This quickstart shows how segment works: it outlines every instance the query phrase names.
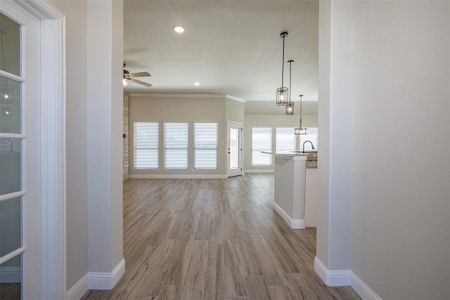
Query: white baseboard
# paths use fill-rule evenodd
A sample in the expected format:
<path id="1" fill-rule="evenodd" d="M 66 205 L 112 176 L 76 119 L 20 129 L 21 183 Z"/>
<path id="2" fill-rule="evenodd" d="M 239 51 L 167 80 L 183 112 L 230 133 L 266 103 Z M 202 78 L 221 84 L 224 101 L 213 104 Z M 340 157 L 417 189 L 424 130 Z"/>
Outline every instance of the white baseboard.
<path id="1" fill-rule="evenodd" d="M 225 179 L 229 177 L 225 174 L 129 174 L 128 178 L 131 179 Z"/>
<path id="2" fill-rule="evenodd" d="M 352 281 L 351 285 L 352 287 L 360 297 L 364 300 L 382 300 L 382 298 L 378 295 L 363 281 L 359 278 L 356 274 L 352 273 Z"/>
<path id="3" fill-rule="evenodd" d="M 66 299 L 69 300 L 80 300 L 83 296 L 88 290 L 88 286 L 87 275 L 84 275 L 81 279 L 72 286 L 67 293 L 67 295 Z"/>
<path id="4" fill-rule="evenodd" d="M 274 209 L 281 217 L 290 227 L 292 229 L 305 229 L 305 220 L 303 219 L 292 219 L 289 214 L 285 211 L 275 202 L 273 202 L 274 208 Z"/>
<path id="5" fill-rule="evenodd" d="M 352 270 L 331 270 L 327 269 L 325 265 L 316 256 L 314 262 L 314 269 L 319 276 L 326 285 L 334 287 L 337 286 L 351 286 Z"/>
<path id="6" fill-rule="evenodd" d="M 97 290 L 108 290 L 113 288 L 117 283 L 125 272 L 125 261 L 123 258 L 110 273 L 104 272 L 88 272 L 87 275 L 88 289 Z"/>
<path id="7" fill-rule="evenodd" d="M 326 285 L 334 287 L 339 286 L 351 286 L 360 297 L 364 300 L 382 300 L 382 298 L 375 293 L 370 287 L 355 274 L 350 270 L 330 270 L 322 263 L 318 257 L 315 257 L 314 262 L 314 270 Z"/>
<path id="8" fill-rule="evenodd" d="M 0 269 L 0 283 L 20 283 L 21 281 L 21 267 L 17 266 L 1 266 Z"/>
<path id="9" fill-rule="evenodd" d="M 252 174 L 265 174 L 274 173 L 274 172 L 273 168 L 271 171 L 271 169 L 265 170 L 251 169 L 249 170 L 245 170 L 245 173 Z"/>

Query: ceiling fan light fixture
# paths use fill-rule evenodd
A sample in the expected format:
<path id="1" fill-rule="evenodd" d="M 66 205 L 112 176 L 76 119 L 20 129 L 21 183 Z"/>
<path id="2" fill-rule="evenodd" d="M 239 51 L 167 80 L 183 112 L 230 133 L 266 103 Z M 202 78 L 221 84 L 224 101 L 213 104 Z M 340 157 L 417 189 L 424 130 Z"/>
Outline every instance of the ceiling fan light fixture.
<path id="1" fill-rule="evenodd" d="M 184 27 L 180 25 L 176 25 L 175 27 L 174 25 L 174 31 L 179 34 L 181 34 L 185 32 L 185 31 Z"/>
<path id="2" fill-rule="evenodd" d="M 125 88 L 128 84 L 127 79 L 123 78 L 122 83 Z"/>

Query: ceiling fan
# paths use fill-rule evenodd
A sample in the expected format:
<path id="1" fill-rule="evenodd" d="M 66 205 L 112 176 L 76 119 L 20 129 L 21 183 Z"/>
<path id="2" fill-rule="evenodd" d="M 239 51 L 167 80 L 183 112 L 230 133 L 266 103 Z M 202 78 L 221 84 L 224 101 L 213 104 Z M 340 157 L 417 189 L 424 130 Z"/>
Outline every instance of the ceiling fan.
<path id="1" fill-rule="evenodd" d="M 123 72 L 123 85 L 126 86 L 128 85 L 128 81 L 132 81 L 133 82 L 141 85 L 146 87 L 150 87 L 153 85 L 151 84 L 134 78 L 145 77 L 151 77 L 151 74 L 147 72 L 141 72 L 131 73 L 127 70 L 125 69 L 126 65 L 124 62 L 123 67 L 124 67 Z"/>

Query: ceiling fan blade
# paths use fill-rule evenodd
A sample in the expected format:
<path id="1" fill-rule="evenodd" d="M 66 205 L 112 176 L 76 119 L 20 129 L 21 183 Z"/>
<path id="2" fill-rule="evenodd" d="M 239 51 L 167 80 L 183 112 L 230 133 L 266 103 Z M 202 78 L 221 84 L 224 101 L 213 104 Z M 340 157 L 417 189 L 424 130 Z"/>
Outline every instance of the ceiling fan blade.
<path id="1" fill-rule="evenodd" d="M 134 73 L 130 73 L 130 75 L 129 73 L 130 77 L 151 77 L 151 74 L 147 72 L 138 72 Z"/>
<path id="2" fill-rule="evenodd" d="M 132 78 L 130 78 L 131 81 L 136 83 L 147 87 L 151 87 L 152 85 L 152 84 L 145 82 Z"/>

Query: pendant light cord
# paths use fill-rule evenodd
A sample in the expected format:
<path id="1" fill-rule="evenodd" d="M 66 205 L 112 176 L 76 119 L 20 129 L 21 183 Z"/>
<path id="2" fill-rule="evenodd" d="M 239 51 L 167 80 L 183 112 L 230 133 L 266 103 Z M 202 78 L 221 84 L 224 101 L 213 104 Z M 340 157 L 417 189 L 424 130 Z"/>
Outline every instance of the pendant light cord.
<path id="1" fill-rule="evenodd" d="M 285 45 L 285 35 L 283 35 L 282 38 L 283 38 L 282 55 L 282 81 L 281 86 L 283 89 L 284 85 L 284 61 Z"/>
<path id="2" fill-rule="evenodd" d="M 288 95 L 289 93 L 288 101 L 291 102 L 292 102 L 292 98 L 291 96 L 292 90 L 291 86 L 292 80 L 291 81 L 292 75 L 291 76 L 292 72 L 292 67 L 291 69 L 292 64 L 292 60 L 290 60 L 289 63 L 289 90 Z"/>
<path id="3" fill-rule="evenodd" d="M 300 128 L 304 128 L 302 126 L 302 99 L 303 95 L 299 95 L 300 99 Z"/>

